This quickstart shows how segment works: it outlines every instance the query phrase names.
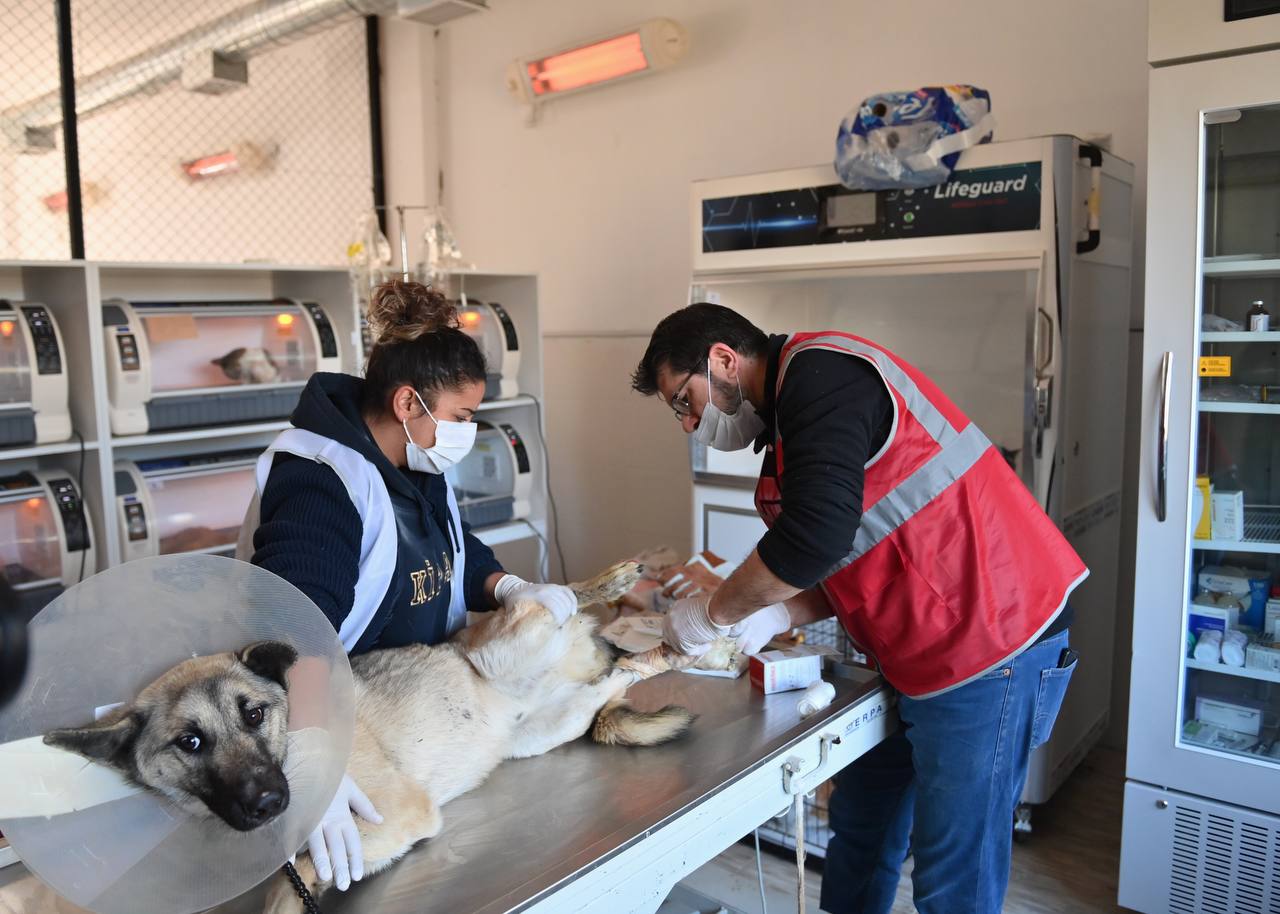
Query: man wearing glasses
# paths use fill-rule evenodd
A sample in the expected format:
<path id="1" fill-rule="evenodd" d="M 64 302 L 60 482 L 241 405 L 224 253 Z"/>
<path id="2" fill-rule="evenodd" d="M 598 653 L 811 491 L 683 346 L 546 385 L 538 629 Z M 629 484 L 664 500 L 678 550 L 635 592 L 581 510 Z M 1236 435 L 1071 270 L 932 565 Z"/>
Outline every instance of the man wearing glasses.
<path id="1" fill-rule="evenodd" d="M 1009 875 L 1013 813 L 1025 780 L 1030 752 L 1048 739 L 1076 660 L 1067 645 L 1068 595 L 1089 572 L 995 447 L 927 377 L 886 349 L 852 334 L 835 331 L 768 336 L 740 315 L 716 304 L 694 304 L 670 315 L 658 325 L 631 382 L 635 390 L 664 399 L 688 435 L 717 450 L 764 449 L 755 505 L 769 529 L 751 554 L 716 591 L 677 600 L 666 617 L 664 637 L 675 649 L 696 655 L 722 634 L 756 646 L 796 626 L 834 615 L 899 694 L 900 730 L 839 774 L 833 797 L 821 909 L 832 914 L 890 911 L 909 843 L 914 853 L 913 895 L 920 914 L 1000 911 Z"/>

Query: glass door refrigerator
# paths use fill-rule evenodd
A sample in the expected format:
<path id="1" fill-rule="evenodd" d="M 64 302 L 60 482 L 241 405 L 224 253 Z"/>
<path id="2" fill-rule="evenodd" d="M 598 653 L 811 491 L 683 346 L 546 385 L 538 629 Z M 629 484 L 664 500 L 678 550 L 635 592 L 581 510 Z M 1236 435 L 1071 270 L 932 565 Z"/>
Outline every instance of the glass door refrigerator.
<path id="1" fill-rule="evenodd" d="M 1150 151 L 1141 457 L 1130 721 L 1119 902 L 1141 912 L 1280 912 L 1280 588 L 1280 229 L 1280 50 L 1171 66 L 1151 72 Z"/>

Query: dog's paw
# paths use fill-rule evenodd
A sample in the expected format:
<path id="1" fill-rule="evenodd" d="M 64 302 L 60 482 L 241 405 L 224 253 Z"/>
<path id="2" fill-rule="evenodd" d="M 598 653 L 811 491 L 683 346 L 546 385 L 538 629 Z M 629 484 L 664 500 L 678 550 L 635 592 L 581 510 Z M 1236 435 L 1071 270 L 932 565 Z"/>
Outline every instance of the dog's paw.
<path id="1" fill-rule="evenodd" d="M 585 582 L 570 584 L 571 588 L 578 597 L 580 608 L 599 603 L 607 603 L 615 601 L 631 590 L 640 579 L 643 571 L 643 566 L 633 561 L 626 561 L 615 564 L 598 575 Z"/>

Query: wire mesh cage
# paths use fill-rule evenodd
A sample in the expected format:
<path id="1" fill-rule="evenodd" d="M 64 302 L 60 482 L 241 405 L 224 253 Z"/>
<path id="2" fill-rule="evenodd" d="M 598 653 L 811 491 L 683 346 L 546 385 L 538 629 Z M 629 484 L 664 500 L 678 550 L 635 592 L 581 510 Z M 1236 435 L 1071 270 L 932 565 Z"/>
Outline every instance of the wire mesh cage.
<path id="1" fill-rule="evenodd" d="M 0 81 L 0 260 L 50 260 L 68 257 L 69 241 L 64 159 L 58 146 L 58 132 L 22 121 L 22 105 L 59 88 L 59 64 L 56 17 L 53 5 L 45 0 L 0 0 L 0 19 L 6 26 L 0 33 L 0 57 L 6 64 L 5 78 Z"/>
<path id="2" fill-rule="evenodd" d="M 804 843 L 808 854 L 823 859 L 832 834 L 829 819 L 829 803 L 833 788 L 833 781 L 829 780 L 819 785 L 815 790 L 804 796 L 803 803 L 805 818 Z M 858 651 L 837 620 L 831 617 L 799 628 L 805 643 L 831 647 L 846 659 L 862 663 L 866 657 Z M 796 823 L 794 807 L 790 807 L 785 814 L 774 817 L 759 828 L 760 840 L 791 849 L 795 848 Z"/>
<path id="3" fill-rule="evenodd" d="M 365 24 L 357 5 L 340 0 L 284 0 L 247 4 L 242 0 L 208 0 L 199 4 L 140 4 L 111 0 L 73 0 L 70 8 L 85 256 L 96 260 L 342 264 L 354 219 L 373 204 L 373 172 Z M 55 212 L 56 194 L 65 192 L 63 119 L 55 23 L 48 0 L 0 0 L 8 29 L 0 38 L 0 51 L 11 65 L 0 108 L 8 142 L 0 163 L 0 202 L 7 226 L 0 257 L 58 259 L 68 256 L 66 215 Z"/>

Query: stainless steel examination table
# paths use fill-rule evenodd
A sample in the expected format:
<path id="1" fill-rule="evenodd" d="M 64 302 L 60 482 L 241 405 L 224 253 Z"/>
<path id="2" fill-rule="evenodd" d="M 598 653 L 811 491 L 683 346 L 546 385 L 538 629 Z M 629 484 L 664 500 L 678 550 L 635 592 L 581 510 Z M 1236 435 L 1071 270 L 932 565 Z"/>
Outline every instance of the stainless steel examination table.
<path id="1" fill-rule="evenodd" d="M 592 912 L 596 914 L 652 914 L 678 880 L 715 856 L 882 740 L 896 725 L 893 695 L 877 674 L 843 666 L 844 676 L 826 676 L 838 689 L 830 707 L 802 721 L 796 710 L 799 691 L 762 696 L 748 682 L 671 672 L 634 686 L 629 694 L 637 707 L 649 709 L 675 702 L 700 715 L 688 737 L 650 750 L 606 747 L 579 740 L 537 758 L 504 762 L 481 787 L 443 807 L 444 829 L 385 872 L 356 885 L 346 893 L 328 892 L 319 904 L 325 914 L 483 914 Z M 0 911 L 5 910 L 6 894 L 32 902 L 33 878 L 16 865 L 0 871 Z M 260 910 L 260 890 L 219 908 L 219 914 Z M 63 911 L 44 889 L 50 905 L 13 905 L 25 914 Z"/>

